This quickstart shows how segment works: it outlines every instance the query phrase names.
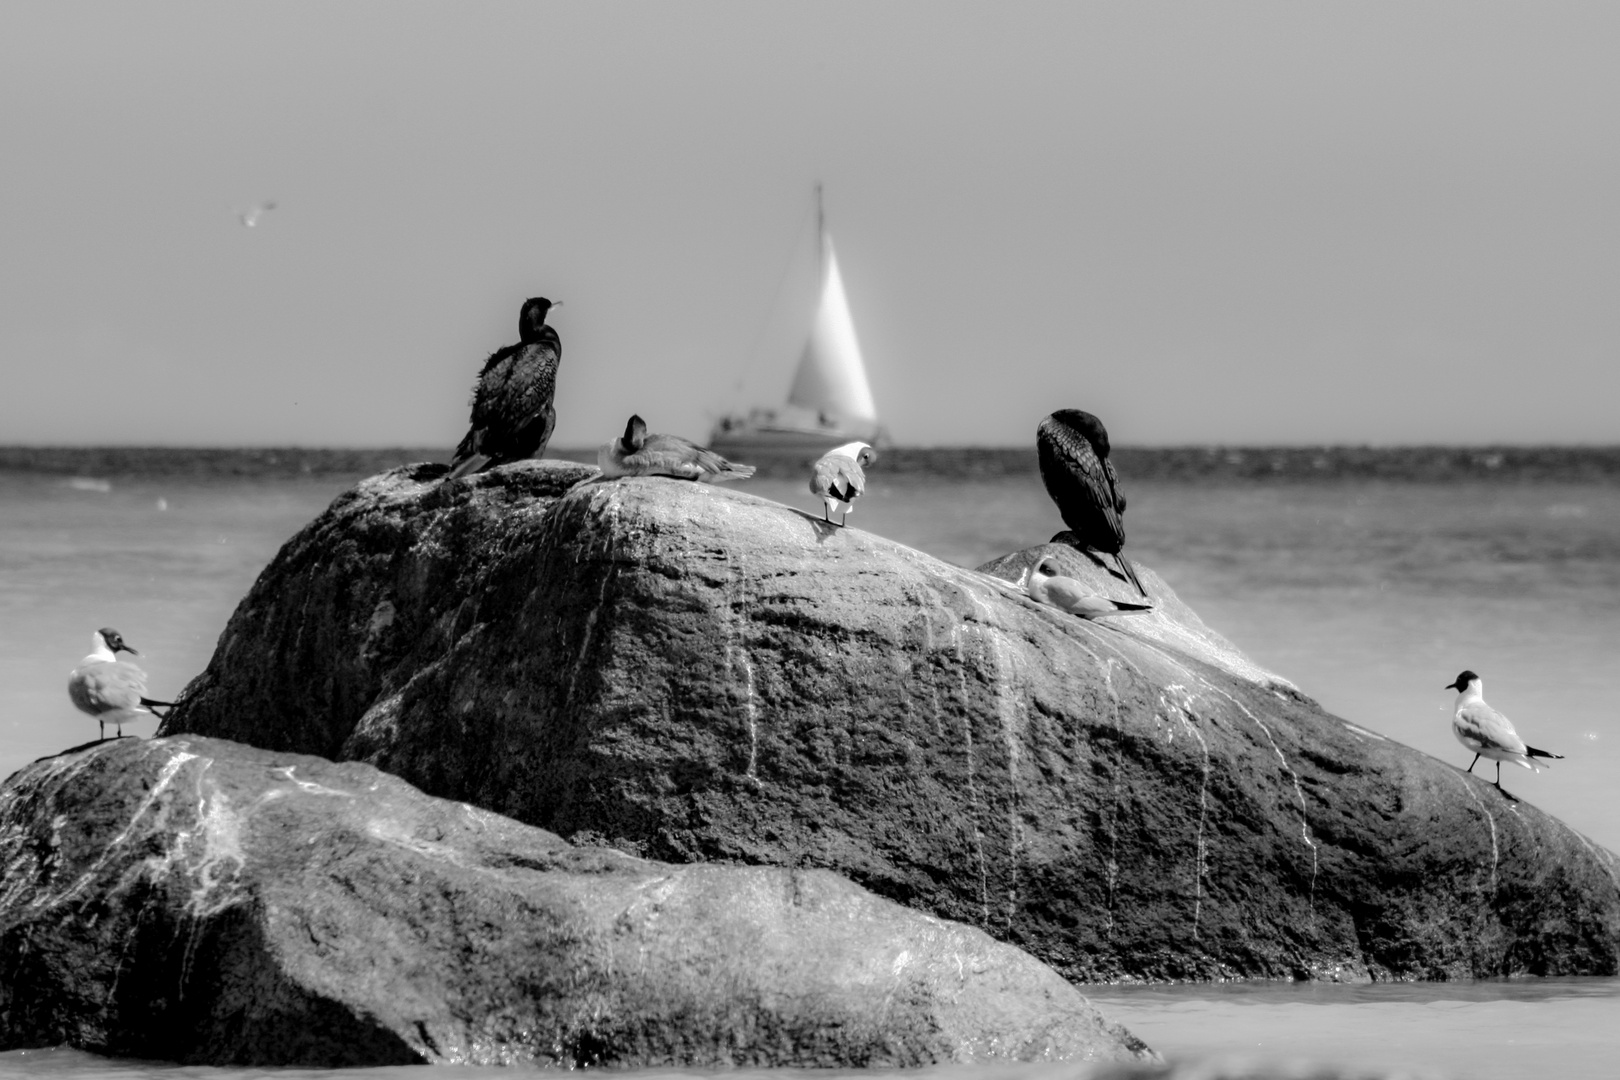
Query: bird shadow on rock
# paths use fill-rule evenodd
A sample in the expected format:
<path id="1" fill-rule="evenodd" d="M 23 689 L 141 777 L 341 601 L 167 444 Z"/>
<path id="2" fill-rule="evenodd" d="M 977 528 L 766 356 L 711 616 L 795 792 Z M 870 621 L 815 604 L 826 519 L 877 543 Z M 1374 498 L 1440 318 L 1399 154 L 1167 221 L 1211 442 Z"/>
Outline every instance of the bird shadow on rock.
<path id="1" fill-rule="evenodd" d="M 1072 531 L 1064 530 L 1052 536 L 1048 543 L 1064 545 L 1082 554 L 1098 567 L 1113 577 L 1127 584 L 1132 583 L 1120 570 L 1106 562 L 1096 551 L 1080 543 Z"/>
<path id="2" fill-rule="evenodd" d="M 824 543 L 833 536 L 842 532 L 845 527 L 822 518 L 817 518 L 812 514 L 799 508 L 787 506 L 782 504 L 784 508 L 810 522 L 816 531 L 816 539 L 818 544 Z"/>
<path id="3" fill-rule="evenodd" d="M 37 758 L 35 763 L 51 760 L 93 749 L 105 743 L 112 743 L 122 739 L 140 739 L 140 736 L 130 734 L 121 736 L 115 736 L 104 739 L 93 739 L 85 743 Z"/>

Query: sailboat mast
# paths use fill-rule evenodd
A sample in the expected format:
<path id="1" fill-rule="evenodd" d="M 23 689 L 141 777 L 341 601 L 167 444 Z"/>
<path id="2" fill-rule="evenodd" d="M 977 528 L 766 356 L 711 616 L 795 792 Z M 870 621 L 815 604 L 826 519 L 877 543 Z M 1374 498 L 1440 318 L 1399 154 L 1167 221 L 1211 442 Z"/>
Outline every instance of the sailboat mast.
<path id="1" fill-rule="evenodd" d="M 815 185 L 816 209 L 817 218 L 818 282 L 823 281 L 825 277 L 827 266 L 827 258 L 828 236 L 825 223 L 822 183 L 818 180 Z"/>

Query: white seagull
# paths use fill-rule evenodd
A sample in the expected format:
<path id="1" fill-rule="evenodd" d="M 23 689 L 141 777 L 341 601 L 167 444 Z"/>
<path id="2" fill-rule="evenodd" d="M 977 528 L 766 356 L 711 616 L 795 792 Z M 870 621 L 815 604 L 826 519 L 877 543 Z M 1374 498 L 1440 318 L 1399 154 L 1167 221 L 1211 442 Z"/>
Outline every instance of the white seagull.
<path id="1" fill-rule="evenodd" d="M 105 723 L 114 722 L 120 739 L 122 723 L 133 721 L 143 714 L 157 716 L 152 707 L 171 707 L 172 703 L 145 698 L 147 676 L 144 671 L 133 663 L 118 660 L 116 654 L 122 650 L 138 656 L 137 651 L 125 643 L 117 630 L 104 628 L 94 634 L 95 649 L 71 673 L 68 688 L 70 698 L 80 710 L 96 718 L 101 726 L 101 739 L 105 741 Z"/>
<path id="2" fill-rule="evenodd" d="M 1481 756 L 1496 760 L 1496 785 L 1501 791 L 1500 766 L 1504 760 L 1540 772 L 1533 758 L 1561 759 L 1563 756 L 1528 746 L 1518 735 L 1508 718 L 1487 704 L 1483 698 L 1481 677 L 1469 670 L 1465 670 L 1446 688 L 1459 690 L 1452 725 L 1454 736 L 1468 749 L 1476 754 L 1466 771 L 1470 772 Z"/>
<path id="3" fill-rule="evenodd" d="M 1055 574 L 1055 558 L 1047 555 L 1031 570 L 1026 588 L 1028 595 L 1037 602 L 1056 607 L 1085 619 L 1093 619 L 1106 616 L 1145 614 L 1154 610 L 1152 605 L 1130 603 L 1092 594 L 1087 594 L 1078 580 Z"/>
<path id="4" fill-rule="evenodd" d="M 809 485 L 811 492 L 822 498 L 825 505 L 824 517 L 830 524 L 830 513 L 836 510 L 841 512 L 840 527 L 852 509 L 854 500 L 864 494 L 865 479 L 863 468 L 873 465 L 877 458 L 875 450 L 866 442 L 854 441 L 837 447 L 829 451 L 814 463 Z"/>

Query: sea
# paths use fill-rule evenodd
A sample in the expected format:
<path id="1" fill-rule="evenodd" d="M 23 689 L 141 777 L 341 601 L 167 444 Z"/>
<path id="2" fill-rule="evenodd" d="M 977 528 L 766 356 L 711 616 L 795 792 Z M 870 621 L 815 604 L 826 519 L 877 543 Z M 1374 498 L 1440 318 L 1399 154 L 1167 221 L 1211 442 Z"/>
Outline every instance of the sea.
<path id="1" fill-rule="evenodd" d="M 1542 773 L 1504 769 L 1504 787 L 1620 852 L 1620 720 L 1612 690 L 1620 644 L 1620 447 L 1119 447 L 1114 454 L 1128 498 L 1128 554 L 1160 574 L 1208 624 L 1333 712 L 1463 769 L 1471 757 L 1449 733 L 1453 680 L 1465 667 L 1483 675 L 1487 697 L 1535 745 L 1566 756 Z M 99 626 L 115 626 L 139 652 L 154 698 L 175 695 L 204 667 L 235 604 L 281 544 L 360 478 L 404 462 L 445 459 L 441 450 L 0 448 L 0 775 L 95 736 L 95 723 L 72 708 L 64 684 Z M 1354 1074 L 1460 1078 L 1609 1078 L 1620 1075 L 1620 978 L 1589 978 L 1349 986 L 1279 983 L 1083 987 L 1102 1008 L 1192 1075 L 1227 1060 L 1288 1069 L 1312 1063 Z M 1031 449 L 902 447 L 884 453 L 848 523 L 967 567 L 1047 539 L 1063 527 L 1041 485 Z M 62 1047 L 0 1053 L 0 1078 L 204 1077 L 210 1080 L 317 1075 L 305 1071 L 200 1068 L 104 1059 Z M 819 513 L 799 462 L 769 462 L 739 489 Z M 923 1069 L 930 1076 L 991 1080 L 1078 1077 L 1073 1068 Z M 145 720 L 125 731 L 145 738 L 156 724 Z"/>

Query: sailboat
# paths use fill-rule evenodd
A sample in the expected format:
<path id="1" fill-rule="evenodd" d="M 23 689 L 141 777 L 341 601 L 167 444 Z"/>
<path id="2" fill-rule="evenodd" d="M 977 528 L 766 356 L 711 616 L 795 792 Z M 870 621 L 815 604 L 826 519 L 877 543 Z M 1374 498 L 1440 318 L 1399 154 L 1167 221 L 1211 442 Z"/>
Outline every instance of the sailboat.
<path id="1" fill-rule="evenodd" d="M 878 417 L 832 241 L 826 226 L 819 183 L 816 190 L 820 269 L 820 297 L 786 403 L 778 407 L 757 407 L 720 418 L 708 443 L 719 453 L 734 456 L 765 453 L 818 455 L 826 450 L 858 439 L 882 447 L 889 438 Z"/>

